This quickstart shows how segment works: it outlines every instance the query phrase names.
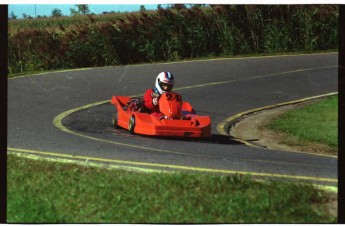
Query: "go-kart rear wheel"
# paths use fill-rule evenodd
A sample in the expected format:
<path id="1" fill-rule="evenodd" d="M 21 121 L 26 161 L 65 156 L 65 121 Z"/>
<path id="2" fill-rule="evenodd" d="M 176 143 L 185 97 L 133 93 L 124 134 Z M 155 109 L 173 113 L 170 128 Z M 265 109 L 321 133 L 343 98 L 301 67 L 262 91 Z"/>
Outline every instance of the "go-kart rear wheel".
<path id="1" fill-rule="evenodd" d="M 136 116 L 132 115 L 129 120 L 128 129 L 130 134 L 134 134 L 135 122 L 135 117 Z"/>
<path id="2" fill-rule="evenodd" d="M 113 115 L 112 121 L 114 128 L 119 128 L 118 123 L 118 114 L 116 111 Z"/>

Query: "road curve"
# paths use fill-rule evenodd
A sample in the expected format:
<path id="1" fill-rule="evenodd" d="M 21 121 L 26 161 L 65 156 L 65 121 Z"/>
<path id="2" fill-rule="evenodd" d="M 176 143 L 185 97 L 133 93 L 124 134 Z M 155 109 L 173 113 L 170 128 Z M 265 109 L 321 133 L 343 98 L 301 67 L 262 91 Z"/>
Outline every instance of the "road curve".
<path id="1" fill-rule="evenodd" d="M 333 186 L 337 186 L 337 158 L 303 153 L 270 150 L 248 146 L 219 132 L 219 124 L 228 118 L 239 113 L 260 107 L 338 91 L 337 65 L 338 53 L 327 53 L 325 54 L 295 55 L 268 57 L 257 57 L 193 61 L 174 63 L 137 65 L 95 68 L 49 73 L 12 79 L 8 80 L 8 151 L 26 153 L 55 158 L 102 163 L 142 169 L 165 170 L 179 170 L 222 174 L 249 173 L 254 177 L 261 178 L 265 177 L 291 179 Z M 182 95 L 184 99 L 190 102 L 199 114 L 212 116 L 212 136 L 210 140 L 187 139 L 173 139 L 155 138 L 128 134 L 125 130 L 112 128 L 111 118 L 115 108 L 108 102 L 113 95 L 142 95 L 146 89 L 152 87 L 155 77 L 161 71 L 171 71 L 175 76 L 176 84 L 174 90 Z"/>

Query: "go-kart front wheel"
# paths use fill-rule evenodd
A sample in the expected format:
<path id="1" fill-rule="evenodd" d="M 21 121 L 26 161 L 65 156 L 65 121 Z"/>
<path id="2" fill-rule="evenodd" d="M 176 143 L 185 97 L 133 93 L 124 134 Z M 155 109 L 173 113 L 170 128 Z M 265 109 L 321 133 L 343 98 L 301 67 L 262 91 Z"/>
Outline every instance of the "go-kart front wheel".
<path id="1" fill-rule="evenodd" d="M 118 115 L 116 111 L 113 115 L 112 121 L 114 128 L 119 128 L 118 125 Z"/>
<path id="2" fill-rule="evenodd" d="M 129 120 L 128 129 L 128 130 L 130 134 L 134 134 L 135 122 L 135 117 L 136 116 L 132 115 Z"/>

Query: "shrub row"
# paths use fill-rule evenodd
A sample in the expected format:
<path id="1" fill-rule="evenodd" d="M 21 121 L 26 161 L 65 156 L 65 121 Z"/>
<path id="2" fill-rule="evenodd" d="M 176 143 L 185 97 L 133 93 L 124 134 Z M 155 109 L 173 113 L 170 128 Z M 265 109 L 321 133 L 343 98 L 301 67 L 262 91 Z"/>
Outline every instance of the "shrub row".
<path id="1" fill-rule="evenodd" d="M 8 61 L 9 72 L 13 73 L 28 70 L 43 70 L 129 64 L 146 62 L 167 61 L 198 57 L 223 56 L 258 53 L 272 53 L 292 51 L 307 51 L 333 49 L 338 48 L 338 7 L 331 5 L 258 5 L 213 5 L 206 7 L 198 7 L 175 9 L 158 9 L 157 11 L 126 14 L 122 16 L 107 17 L 102 20 L 96 20 L 97 16 L 86 16 L 77 23 L 73 24 L 39 28 L 24 27 L 16 30 L 11 28 L 11 22 L 9 26 L 9 43 Z"/>

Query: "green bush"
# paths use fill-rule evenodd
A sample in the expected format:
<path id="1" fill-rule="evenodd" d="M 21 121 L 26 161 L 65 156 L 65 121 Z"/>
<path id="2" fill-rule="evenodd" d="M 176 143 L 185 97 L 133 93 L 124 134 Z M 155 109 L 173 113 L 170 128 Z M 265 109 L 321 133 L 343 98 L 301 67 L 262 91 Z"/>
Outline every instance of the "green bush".
<path id="1" fill-rule="evenodd" d="M 171 61 L 189 58 L 216 56 L 231 56 L 241 54 L 266 53 L 279 53 L 291 51 L 308 51 L 336 49 L 338 41 L 338 7 L 331 5 L 297 5 L 293 6 L 285 5 L 211 5 L 207 7 L 200 7 L 165 9 L 161 8 L 155 11 L 132 13 L 91 16 L 84 16 L 29 20 L 11 20 L 9 24 L 9 72 L 14 73 L 29 70 L 43 70 L 128 64 L 163 61 Z"/>

